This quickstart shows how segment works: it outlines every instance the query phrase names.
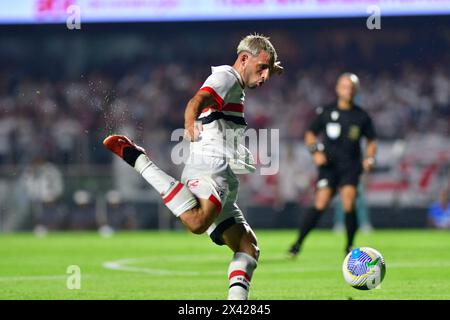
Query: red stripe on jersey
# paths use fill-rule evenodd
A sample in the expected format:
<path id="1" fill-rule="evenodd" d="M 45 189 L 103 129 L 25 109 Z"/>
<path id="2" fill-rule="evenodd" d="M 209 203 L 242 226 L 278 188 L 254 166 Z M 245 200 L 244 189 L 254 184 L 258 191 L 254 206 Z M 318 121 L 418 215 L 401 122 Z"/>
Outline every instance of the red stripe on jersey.
<path id="1" fill-rule="evenodd" d="M 209 105 L 211 106 L 208 106 L 202 109 L 201 113 L 207 112 L 212 109 L 213 110 L 218 110 L 218 106 L 214 105 Z"/>
<path id="2" fill-rule="evenodd" d="M 170 194 L 163 198 L 164 203 L 166 203 L 170 202 L 181 189 L 182 189 L 183 185 L 180 181 L 177 186 L 170 192 Z"/>
<path id="3" fill-rule="evenodd" d="M 219 110 L 223 105 L 224 101 L 220 96 L 220 95 L 216 93 L 216 92 L 213 88 L 206 86 L 204 88 L 203 86 L 200 90 L 208 92 L 212 95 L 214 99 L 218 104 L 219 106 Z"/>
<path id="4" fill-rule="evenodd" d="M 227 111 L 240 112 L 244 112 L 244 106 L 243 104 L 235 103 L 228 103 L 223 106 L 222 111 Z"/>
<path id="5" fill-rule="evenodd" d="M 214 204 L 219 212 L 220 213 L 222 209 L 222 207 L 221 203 L 215 196 L 211 194 L 209 198 L 207 199 L 210 201 Z"/>
<path id="6" fill-rule="evenodd" d="M 239 276 L 244 276 L 246 280 L 250 282 L 251 280 L 249 276 L 245 271 L 240 270 L 236 270 L 232 272 L 231 273 L 229 277 L 229 281 L 230 280 L 234 277 Z"/>

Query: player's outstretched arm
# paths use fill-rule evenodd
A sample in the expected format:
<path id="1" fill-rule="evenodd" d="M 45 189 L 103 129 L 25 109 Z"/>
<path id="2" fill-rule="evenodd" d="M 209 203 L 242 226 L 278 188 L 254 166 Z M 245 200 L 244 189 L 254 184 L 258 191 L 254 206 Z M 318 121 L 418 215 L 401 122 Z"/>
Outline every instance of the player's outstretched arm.
<path id="1" fill-rule="evenodd" d="M 188 140 L 193 141 L 197 141 L 199 134 L 199 128 L 195 128 L 195 122 L 204 107 L 214 104 L 214 100 L 212 96 L 209 92 L 200 90 L 194 96 L 194 97 L 190 99 L 186 107 L 185 112 L 185 136 Z"/>

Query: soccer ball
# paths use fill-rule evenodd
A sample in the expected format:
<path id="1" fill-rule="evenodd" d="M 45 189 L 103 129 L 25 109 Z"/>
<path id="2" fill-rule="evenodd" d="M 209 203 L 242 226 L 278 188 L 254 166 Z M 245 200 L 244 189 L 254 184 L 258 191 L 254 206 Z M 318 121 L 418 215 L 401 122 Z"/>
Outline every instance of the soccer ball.
<path id="1" fill-rule="evenodd" d="M 369 290 L 378 287 L 383 280 L 386 272 L 386 268 L 384 259 L 378 251 L 372 248 L 366 247 L 361 247 L 353 250 L 345 257 L 342 268 L 345 281 L 354 288 L 362 290 Z"/>

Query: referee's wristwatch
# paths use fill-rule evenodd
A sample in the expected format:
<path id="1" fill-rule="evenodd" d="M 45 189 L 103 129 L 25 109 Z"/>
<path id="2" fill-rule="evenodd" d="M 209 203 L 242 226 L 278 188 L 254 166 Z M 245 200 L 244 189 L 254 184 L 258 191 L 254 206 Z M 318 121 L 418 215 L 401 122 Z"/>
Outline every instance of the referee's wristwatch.
<path id="1" fill-rule="evenodd" d="M 376 162 L 375 157 L 366 157 L 365 160 L 372 166 L 374 166 Z"/>
<path id="2" fill-rule="evenodd" d="M 323 143 L 312 143 L 308 148 L 308 149 L 311 154 L 314 154 L 316 152 L 323 152 L 325 148 Z"/>

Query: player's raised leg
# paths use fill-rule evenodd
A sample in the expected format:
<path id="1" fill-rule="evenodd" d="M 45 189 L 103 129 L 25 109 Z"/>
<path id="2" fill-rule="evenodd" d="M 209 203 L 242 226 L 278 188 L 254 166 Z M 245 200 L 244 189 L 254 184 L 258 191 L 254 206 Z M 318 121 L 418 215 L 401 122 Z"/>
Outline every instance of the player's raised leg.
<path id="1" fill-rule="evenodd" d="M 358 228 L 358 224 L 356 212 L 355 208 L 355 204 L 357 195 L 357 188 L 353 185 L 345 185 L 341 187 L 340 193 L 342 204 L 345 214 L 345 221 L 347 233 L 347 243 L 345 249 L 346 254 L 352 250 L 354 238 Z"/>
<path id="2" fill-rule="evenodd" d="M 117 135 L 111 135 L 106 138 L 103 143 L 109 150 L 120 157 L 137 171 L 150 184 L 160 193 L 164 202 L 174 215 L 180 218 L 183 223 L 193 233 L 200 234 L 204 232 L 214 220 L 220 211 L 220 203 L 214 202 L 207 199 L 197 199 L 184 184 L 164 172 L 151 161 L 143 148 L 137 145 L 125 136 Z"/>
<path id="3" fill-rule="evenodd" d="M 232 226 L 223 232 L 222 236 L 223 242 L 235 253 L 229 266 L 228 273 L 229 283 L 230 281 L 228 296 L 228 300 L 247 300 L 248 298 L 251 280 L 253 275 L 253 272 L 257 266 L 257 262 L 259 257 L 259 250 L 256 237 L 252 229 L 246 224 L 239 223 Z"/>
<path id="4" fill-rule="evenodd" d="M 304 241 L 306 237 L 309 233 L 317 224 L 324 211 L 328 208 L 330 202 L 334 194 L 334 189 L 328 187 L 324 187 L 318 189 L 315 196 L 315 200 L 314 207 L 306 213 L 304 218 L 300 227 L 299 236 L 297 240 L 291 247 L 288 253 L 294 258 L 299 252 Z"/>

